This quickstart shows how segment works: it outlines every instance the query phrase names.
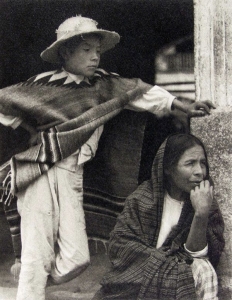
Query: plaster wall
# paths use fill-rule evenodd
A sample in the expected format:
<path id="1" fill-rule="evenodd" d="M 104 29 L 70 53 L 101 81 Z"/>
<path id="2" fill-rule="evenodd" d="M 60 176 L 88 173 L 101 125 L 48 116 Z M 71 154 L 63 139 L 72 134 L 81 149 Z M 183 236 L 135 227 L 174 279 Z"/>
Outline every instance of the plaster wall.
<path id="1" fill-rule="evenodd" d="M 232 127 L 232 107 L 221 107 L 212 112 L 211 115 L 203 118 L 195 118 L 191 120 L 191 132 L 202 140 L 206 148 L 210 167 L 210 176 L 212 177 L 214 184 L 214 194 L 219 204 L 223 217 L 225 225 L 224 237 L 225 239 L 225 247 L 218 266 L 217 272 L 219 279 L 220 300 L 228 300 L 232 299 L 232 179 L 232 141 L 231 137 Z"/>

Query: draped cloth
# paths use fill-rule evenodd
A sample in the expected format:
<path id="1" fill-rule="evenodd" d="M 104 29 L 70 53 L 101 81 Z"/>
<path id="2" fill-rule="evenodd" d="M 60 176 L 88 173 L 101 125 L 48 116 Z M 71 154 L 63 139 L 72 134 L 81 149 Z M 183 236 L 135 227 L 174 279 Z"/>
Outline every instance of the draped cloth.
<path id="1" fill-rule="evenodd" d="M 68 86 L 54 86 L 51 84 L 42 84 L 34 82 L 26 82 L 8 87 L 0 90 L 0 110 L 3 114 L 8 115 L 17 116 L 41 129 L 38 134 L 37 145 L 29 148 L 25 151 L 14 155 L 9 162 L 5 163 L 1 168 L 2 177 L 4 177 L 9 170 L 11 170 L 11 193 L 15 193 L 24 189 L 32 182 L 54 165 L 57 162 L 71 155 L 85 143 L 93 133 L 96 128 L 110 120 L 115 116 L 132 100 L 140 96 L 149 90 L 151 86 L 143 82 L 139 79 L 126 79 L 107 74 L 97 79 L 94 85 L 86 85 L 76 88 Z"/>
<path id="2" fill-rule="evenodd" d="M 94 299 L 153 299 L 151 300 L 162 299 L 168 300 L 175 299 L 196 299 L 195 287 L 191 269 L 192 257 L 184 250 L 183 245 L 186 241 L 192 221 L 194 213 L 190 200 L 186 201 L 183 207 L 178 224 L 174 226 L 164 243 L 159 249 L 156 248 L 161 222 L 163 207 L 164 196 L 163 173 L 163 158 L 166 142 L 160 147 L 153 164 L 151 179 L 140 185 L 126 200 L 123 212 L 119 216 L 115 227 L 110 236 L 109 255 L 111 262 L 111 269 L 104 277 L 101 282 L 102 286 L 101 290 L 95 295 Z M 219 208 L 215 200 L 214 201 L 209 216 L 207 235 L 207 240 L 209 248 L 209 259 L 213 266 L 216 266 L 224 246 L 223 233 L 224 225 Z"/>

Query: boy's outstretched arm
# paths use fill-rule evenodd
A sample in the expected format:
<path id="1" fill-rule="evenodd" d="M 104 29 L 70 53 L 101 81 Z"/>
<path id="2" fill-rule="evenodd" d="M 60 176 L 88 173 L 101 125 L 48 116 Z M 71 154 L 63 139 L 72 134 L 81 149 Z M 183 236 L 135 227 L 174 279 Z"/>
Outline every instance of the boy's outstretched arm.
<path id="1" fill-rule="evenodd" d="M 210 114 L 210 110 L 211 108 L 215 109 L 216 108 L 214 104 L 210 101 L 209 100 L 203 101 L 198 101 L 191 103 L 184 103 L 175 98 L 173 101 L 172 105 L 172 109 L 178 109 L 184 112 L 190 117 L 197 117 L 204 116 L 208 114 Z"/>

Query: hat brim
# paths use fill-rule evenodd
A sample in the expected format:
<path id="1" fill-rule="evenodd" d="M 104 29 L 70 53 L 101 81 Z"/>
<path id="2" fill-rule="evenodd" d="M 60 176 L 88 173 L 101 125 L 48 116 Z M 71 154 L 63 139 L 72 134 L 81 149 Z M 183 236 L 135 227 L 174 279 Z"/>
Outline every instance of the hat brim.
<path id="1" fill-rule="evenodd" d="M 69 39 L 75 36 L 79 36 L 91 33 L 96 33 L 101 35 L 102 36 L 101 45 L 101 53 L 103 53 L 109 50 L 114 47 L 118 42 L 119 44 L 120 37 L 118 33 L 111 31 L 110 31 L 98 29 L 94 31 L 87 31 L 80 33 L 73 32 L 69 32 L 65 33 L 62 37 L 53 43 L 42 52 L 40 56 L 45 61 L 53 63 L 61 63 L 60 58 L 58 51 L 61 45 L 67 41 Z"/>

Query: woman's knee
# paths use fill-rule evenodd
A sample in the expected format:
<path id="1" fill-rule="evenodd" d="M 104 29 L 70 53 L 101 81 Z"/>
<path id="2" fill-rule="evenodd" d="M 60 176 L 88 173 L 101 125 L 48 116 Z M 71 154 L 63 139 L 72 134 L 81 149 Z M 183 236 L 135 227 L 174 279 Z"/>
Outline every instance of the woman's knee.
<path id="1" fill-rule="evenodd" d="M 208 259 L 197 259 L 195 258 L 192 265 L 192 271 L 194 279 L 197 297 L 197 299 L 219 299 L 217 298 L 218 290 L 218 282 L 217 275 L 213 267 L 209 261 Z"/>

